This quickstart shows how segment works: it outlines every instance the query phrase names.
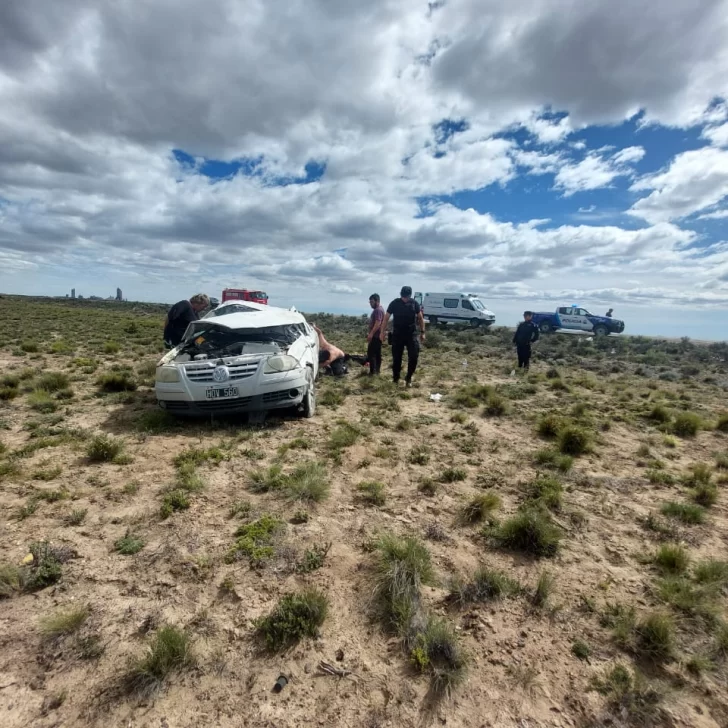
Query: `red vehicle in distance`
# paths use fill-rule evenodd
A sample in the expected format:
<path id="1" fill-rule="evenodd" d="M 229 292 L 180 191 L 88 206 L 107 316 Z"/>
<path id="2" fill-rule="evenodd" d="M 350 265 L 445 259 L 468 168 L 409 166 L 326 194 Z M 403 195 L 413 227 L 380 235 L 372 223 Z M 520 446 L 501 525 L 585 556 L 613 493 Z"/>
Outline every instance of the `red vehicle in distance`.
<path id="1" fill-rule="evenodd" d="M 239 289 L 225 288 L 222 293 L 222 302 L 231 301 L 248 301 L 263 304 L 268 304 L 268 296 L 265 292 L 245 289 Z"/>

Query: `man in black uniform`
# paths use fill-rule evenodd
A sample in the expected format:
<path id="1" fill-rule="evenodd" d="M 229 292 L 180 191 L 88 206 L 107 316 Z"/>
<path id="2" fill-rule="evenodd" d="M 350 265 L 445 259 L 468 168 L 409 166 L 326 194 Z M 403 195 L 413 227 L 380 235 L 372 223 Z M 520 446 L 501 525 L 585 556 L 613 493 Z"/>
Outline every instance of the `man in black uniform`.
<path id="1" fill-rule="evenodd" d="M 390 316 L 394 316 L 393 333 L 392 337 L 393 379 L 395 383 L 399 382 L 401 372 L 403 353 L 406 347 L 408 356 L 408 365 L 405 380 L 407 386 L 411 386 L 411 380 L 418 362 L 420 342 L 424 342 L 425 338 L 424 318 L 419 304 L 412 299 L 412 288 L 405 285 L 401 290 L 399 298 L 392 301 L 389 305 L 381 326 L 381 339 L 384 341 Z M 418 341 L 417 328 L 420 333 Z"/>
<path id="2" fill-rule="evenodd" d="M 529 370 L 531 351 L 531 344 L 539 339 L 539 329 L 532 321 L 532 312 L 527 310 L 524 314 L 524 321 L 519 324 L 513 338 L 513 342 L 516 346 L 518 358 L 518 366 L 527 371 Z"/>
<path id="3" fill-rule="evenodd" d="M 207 308 L 210 304 L 210 300 L 206 294 L 197 294 L 189 300 L 182 300 L 172 306 L 169 311 L 165 322 L 164 333 L 164 338 L 165 344 L 171 348 L 178 346 L 181 342 L 188 325 L 199 318 L 198 313 Z"/>
<path id="4" fill-rule="evenodd" d="M 611 318 L 612 318 L 613 310 L 611 307 L 606 313 L 605 316 Z"/>

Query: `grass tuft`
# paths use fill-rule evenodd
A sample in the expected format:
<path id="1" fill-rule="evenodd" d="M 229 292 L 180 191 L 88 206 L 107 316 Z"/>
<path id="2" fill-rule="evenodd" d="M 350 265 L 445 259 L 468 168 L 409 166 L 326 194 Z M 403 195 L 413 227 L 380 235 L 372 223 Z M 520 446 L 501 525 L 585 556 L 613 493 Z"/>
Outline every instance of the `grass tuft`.
<path id="1" fill-rule="evenodd" d="M 523 590 L 516 580 L 512 579 L 503 572 L 482 565 L 476 571 L 470 581 L 465 581 L 458 579 L 454 580 L 450 587 L 449 599 L 460 604 L 465 604 L 477 602 L 484 602 L 501 599 L 519 594 Z"/>
<path id="2" fill-rule="evenodd" d="M 702 426 L 702 422 L 700 418 L 697 414 L 689 412 L 681 412 L 676 416 L 671 428 L 673 433 L 678 436 L 684 438 L 688 438 L 695 437 Z"/>
<path id="3" fill-rule="evenodd" d="M 88 459 L 92 462 L 98 463 L 103 462 L 112 462 L 122 454 L 124 447 L 124 442 L 109 435 L 101 434 L 92 438 L 87 447 L 86 452 Z"/>
<path id="4" fill-rule="evenodd" d="M 705 521 L 705 509 L 699 505 L 695 504 L 681 503 L 671 501 L 663 504 L 660 511 L 665 515 L 674 518 L 686 524 L 691 525 L 700 524 Z"/>
<path id="5" fill-rule="evenodd" d="M 128 392 L 137 390 L 137 384 L 130 372 L 126 371 L 118 371 L 116 372 L 108 372 L 99 376 L 96 383 L 100 390 L 107 393 Z"/>
<path id="6" fill-rule="evenodd" d="M 124 555 L 133 555 L 142 550 L 145 544 L 144 540 L 140 537 L 127 530 L 124 536 L 117 540 L 114 544 L 114 550 L 118 553 Z"/>
<path id="7" fill-rule="evenodd" d="M 124 681 L 127 691 L 141 698 L 148 698 L 154 695 L 162 686 L 165 680 L 172 674 L 193 666 L 196 662 L 191 649 L 190 639 L 186 632 L 174 626 L 162 626 L 154 636 L 143 657 L 134 659 L 130 663 Z"/>
<path id="8" fill-rule="evenodd" d="M 559 433 L 558 442 L 559 449 L 562 454 L 573 456 L 578 456 L 589 452 L 591 448 L 591 437 L 588 431 L 577 425 L 571 425 L 563 428 Z"/>
<path id="9" fill-rule="evenodd" d="M 499 525 L 493 533 L 495 540 L 501 547 L 523 552 L 538 557 L 552 557 L 558 552 L 561 539 L 561 533 L 548 514 L 539 509 L 531 508 L 525 508 Z"/>
<path id="10" fill-rule="evenodd" d="M 490 518 L 493 512 L 501 507 L 501 499 L 495 492 L 487 491 L 473 497 L 462 509 L 460 518 L 462 522 L 470 524 L 479 523 Z"/>
<path id="11" fill-rule="evenodd" d="M 439 481 L 442 483 L 451 483 L 464 481 L 467 477 L 467 472 L 461 468 L 448 467 L 441 472 L 439 476 Z"/>
<path id="12" fill-rule="evenodd" d="M 431 678 L 430 689 L 432 697 L 436 699 L 450 695 L 454 688 L 464 680 L 467 664 L 467 660 L 460 646 L 456 635 L 451 625 L 441 618 L 430 616 L 423 630 L 418 633 L 411 648 L 410 655 L 412 662 L 420 672 L 430 672 Z"/>
<path id="13" fill-rule="evenodd" d="M 690 559 L 688 552 L 680 544 L 663 544 L 654 556 L 653 563 L 664 572 L 675 574 L 685 573 L 689 565 Z"/>
<path id="14" fill-rule="evenodd" d="M 383 506 L 386 500 L 384 483 L 376 481 L 366 481 L 357 485 L 357 490 L 361 499 L 366 503 L 376 506 Z"/>
<path id="15" fill-rule="evenodd" d="M 555 578 L 549 571 L 543 570 L 540 575 L 535 589 L 531 599 L 532 604 L 537 607 L 542 608 L 547 606 L 555 584 Z"/>
<path id="16" fill-rule="evenodd" d="M 40 630 L 44 637 L 51 639 L 74 633 L 81 628 L 88 618 L 90 612 L 88 608 L 84 606 L 58 612 L 53 615 L 43 619 L 40 624 Z"/>
<path id="17" fill-rule="evenodd" d="M 309 588 L 301 592 L 285 595 L 278 603 L 273 611 L 268 615 L 255 621 L 256 634 L 264 641 L 267 648 L 272 652 L 276 652 L 296 644 L 305 637 L 315 638 L 324 622 L 328 611 L 328 598 L 324 593 L 315 588 Z"/>
<path id="18" fill-rule="evenodd" d="M 638 622 L 635 628 L 635 647 L 642 656 L 657 662 L 666 661 L 672 657 L 675 645 L 675 626 L 673 618 L 667 613 L 655 612 L 648 615 Z"/>
<path id="19" fill-rule="evenodd" d="M 592 680 L 591 688 L 606 697 L 608 705 L 615 714 L 619 716 L 620 720 L 634 726 L 642 726 L 651 725 L 659 713 L 659 706 L 662 700 L 662 695 L 655 687 L 647 683 L 639 672 L 631 673 L 624 665 L 618 664 Z"/>
<path id="20" fill-rule="evenodd" d="M 535 505 L 542 505 L 550 510 L 555 511 L 561 511 L 563 495 L 563 487 L 560 481 L 552 476 L 544 475 L 540 475 L 526 487 L 526 498 L 528 503 Z"/>
<path id="21" fill-rule="evenodd" d="M 70 384 L 70 380 L 66 374 L 59 372 L 49 372 L 44 374 L 35 381 L 35 389 L 39 390 L 43 390 L 49 393 L 58 392 L 69 388 Z"/>

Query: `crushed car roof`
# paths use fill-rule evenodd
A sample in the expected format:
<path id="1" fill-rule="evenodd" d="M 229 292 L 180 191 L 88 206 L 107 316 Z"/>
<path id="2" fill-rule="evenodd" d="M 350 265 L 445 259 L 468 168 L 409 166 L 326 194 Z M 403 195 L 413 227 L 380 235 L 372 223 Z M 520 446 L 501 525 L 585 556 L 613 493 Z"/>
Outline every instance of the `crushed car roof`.
<path id="1" fill-rule="evenodd" d="M 198 330 L 211 324 L 231 329 L 241 329 L 262 328 L 306 323 L 304 316 L 295 310 L 276 307 L 257 303 L 247 302 L 228 302 L 220 306 L 202 319 L 193 323 L 194 330 Z M 225 313 L 226 309 L 230 309 L 230 313 Z"/>

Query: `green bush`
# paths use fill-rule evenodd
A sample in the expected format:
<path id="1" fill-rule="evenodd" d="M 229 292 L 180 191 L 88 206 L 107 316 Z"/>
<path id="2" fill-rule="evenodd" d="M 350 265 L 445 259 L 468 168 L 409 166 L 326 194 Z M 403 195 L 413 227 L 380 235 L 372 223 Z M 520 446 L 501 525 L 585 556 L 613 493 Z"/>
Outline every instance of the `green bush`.
<path id="1" fill-rule="evenodd" d="M 377 506 L 383 506 L 386 500 L 384 483 L 374 481 L 366 481 L 359 484 L 357 487 L 360 497 L 364 502 Z"/>
<path id="2" fill-rule="evenodd" d="M 304 637 L 315 638 L 324 622 L 328 611 L 328 599 L 324 593 L 313 587 L 300 592 L 285 595 L 270 614 L 255 621 L 256 634 L 264 640 L 265 644 L 270 651 L 276 652 L 296 644 Z"/>
<path id="3" fill-rule="evenodd" d="M 459 388 L 453 396 L 452 403 L 454 407 L 474 408 L 487 402 L 488 399 L 493 393 L 492 387 L 485 385 L 471 384 Z"/>
<path id="4" fill-rule="evenodd" d="M 103 350 L 105 354 L 117 354 L 120 350 L 120 346 L 118 342 L 111 340 L 106 342 L 105 342 L 103 346 Z"/>
<path id="5" fill-rule="evenodd" d="M 236 541 L 225 559 L 230 563 L 244 557 L 248 558 L 252 566 L 259 566 L 275 554 L 275 545 L 277 537 L 284 526 L 283 522 L 269 514 L 263 514 L 256 520 L 239 527 L 235 533 Z"/>
<path id="6" fill-rule="evenodd" d="M 18 397 L 19 391 L 17 387 L 5 386 L 0 386 L 0 401 L 9 401 Z"/>
<path id="7" fill-rule="evenodd" d="M 111 462 L 120 456 L 124 448 L 124 442 L 114 438 L 109 435 L 101 434 L 92 438 L 87 447 L 86 452 L 88 459 L 92 462 Z"/>
<path id="8" fill-rule="evenodd" d="M 493 512 L 499 508 L 501 504 L 501 499 L 497 494 L 491 491 L 488 491 L 475 496 L 462 508 L 461 519 L 464 523 L 478 523 L 489 518 Z"/>
<path id="9" fill-rule="evenodd" d="M 63 390 L 68 389 L 70 385 L 70 380 L 66 374 L 58 372 L 49 372 L 43 375 L 35 382 L 35 388 L 41 390 L 51 393 Z"/>
<path id="10" fill-rule="evenodd" d="M 716 485 L 708 483 L 701 483 L 691 492 L 691 496 L 695 503 L 705 508 L 709 508 L 716 504 L 718 497 L 718 490 Z"/>
<path id="11" fill-rule="evenodd" d="M 454 580 L 450 587 L 449 599 L 462 604 L 495 600 L 519 594 L 522 590 L 520 584 L 501 571 L 482 566 L 477 569 L 470 581 Z"/>
<path id="12" fill-rule="evenodd" d="M 556 449 L 544 448 L 536 452 L 534 459 L 536 464 L 548 467 L 563 472 L 568 472 L 573 466 L 574 460 L 572 456 L 559 453 Z"/>
<path id="13" fill-rule="evenodd" d="M 48 414 L 54 412 L 58 409 L 58 403 L 51 397 L 49 393 L 44 390 L 38 389 L 33 392 L 28 396 L 27 401 L 30 408 L 44 414 Z"/>
<path id="14" fill-rule="evenodd" d="M 493 392 L 487 399 L 483 412 L 484 416 L 491 417 L 499 417 L 505 415 L 508 410 L 508 406 L 506 400 L 501 396 Z"/>
<path id="15" fill-rule="evenodd" d="M 688 438 L 696 436 L 701 427 L 701 419 L 697 414 L 689 412 L 682 412 L 677 415 L 672 425 L 672 432 L 677 435 L 684 438 Z"/>
<path id="16" fill-rule="evenodd" d="M 716 426 L 716 430 L 721 432 L 728 433 L 728 413 L 724 413 L 719 416 Z"/>
<path id="17" fill-rule="evenodd" d="M 455 687 L 464 680 L 467 664 L 467 659 L 460 646 L 456 635 L 453 629 L 445 620 L 435 617 L 429 617 L 423 630 L 416 634 L 410 654 L 412 662 L 420 672 L 429 672 L 431 676 L 431 694 L 436 698 L 449 695 Z"/>
<path id="18" fill-rule="evenodd" d="M 663 571 L 676 574 L 685 572 L 689 566 L 690 558 L 688 552 L 680 544 L 664 544 L 659 549 L 655 555 L 653 562 Z"/>
<path id="19" fill-rule="evenodd" d="M 651 613 L 638 623 L 635 628 L 636 648 L 641 655 L 656 661 L 663 661 L 669 659 L 674 652 L 675 640 L 675 627 L 673 618 L 669 614 L 659 613 Z"/>
<path id="20" fill-rule="evenodd" d="M 184 631 L 172 626 L 163 626 L 156 633 L 144 656 L 130 661 L 124 682 L 127 691 L 141 697 L 148 698 L 155 694 L 161 687 L 167 677 L 174 673 L 194 665 L 196 661 L 191 649 L 190 638 Z"/>
<path id="21" fill-rule="evenodd" d="M 97 382 L 97 386 L 103 391 L 108 393 L 136 391 L 137 385 L 130 372 L 126 371 L 119 371 L 117 372 L 107 372 L 98 377 Z"/>
<path id="22" fill-rule="evenodd" d="M 543 416 L 539 421 L 537 427 L 537 431 L 540 436 L 547 439 L 552 439 L 557 437 L 563 425 L 563 419 L 553 413 L 550 413 Z"/>
<path id="23" fill-rule="evenodd" d="M 561 431 L 558 439 L 559 449 L 562 454 L 573 456 L 578 456 L 584 454 L 590 450 L 591 437 L 588 431 L 576 425 L 565 426 Z"/>
<path id="24" fill-rule="evenodd" d="M 21 343 L 20 348 L 22 352 L 29 353 L 38 353 L 40 348 L 38 343 L 30 340 L 26 340 Z"/>
<path id="25" fill-rule="evenodd" d="M 38 591 L 59 581 L 62 575 L 62 565 L 56 550 L 46 542 L 34 542 L 29 549 L 33 557 L 30 567 L 24 575 L 24 589 L 29 592 Z"/>
<path id="26" fill-rule="evenodd" d="M 558 552 L 561 539 L 561 533 L 548 514 L 539 509 L 525 508 L 499 525 L 493 534 L 496 541 L 502 547 L 530 554 L 539 557 L 552 557 Z"/>
<path id="27" fill-rule="evenodd" d="M 440 482 L 445 483 L 451 483 L 463 481 L 467 478 L 467 472 L 461 468 L 455 468 L 449 467 L 442 471 L 439 477 Z"/>
<path id="28" fill-rule="evenodd" d="M 664 406 L 660 405 L 655 405 L 648 415 L 649 419 L 655 422 L 662 423 L 668 423 L 671 419 L 671 415 L 669 411 Z"/>
<path id="29" fill-rule="evenodd" d="M 168 491 L 164 494 L 160 511 L 160 515 L 162 519 L 166 519 L 174 512 L 188 509 L 190 505 L 188 493 L 181 489 L 173 489 Z"/>
<path id="30" fill-rule="evenodd" d="M 705 510 L 700 506 L 696 504 L 692 504 L 672 502 L 666 502 L 661 506 L 661 511 L 664 515 L 675 518 L 687 524 L 691 525 L 703 523 L 705 519 Z"/>
<path id="31" fill-rule="evenodd" d="M 127 530 L 124 536 L 117 540 L 114 544 L 114 550 L 120 554 L 125 555 L 133 555 L 142 550 L 145 544 L 144 540 L 140 537 Z"/>
<path id="32" fill-rule="evenodd" d="M 535 504 L 541 504 L 551 510 L 558 511 L 562 508 L 563 487 L 559 480 L 552 476 L 546 475 L 538 475 L 526 488 L 526 497 L 528 502 Z"/>

